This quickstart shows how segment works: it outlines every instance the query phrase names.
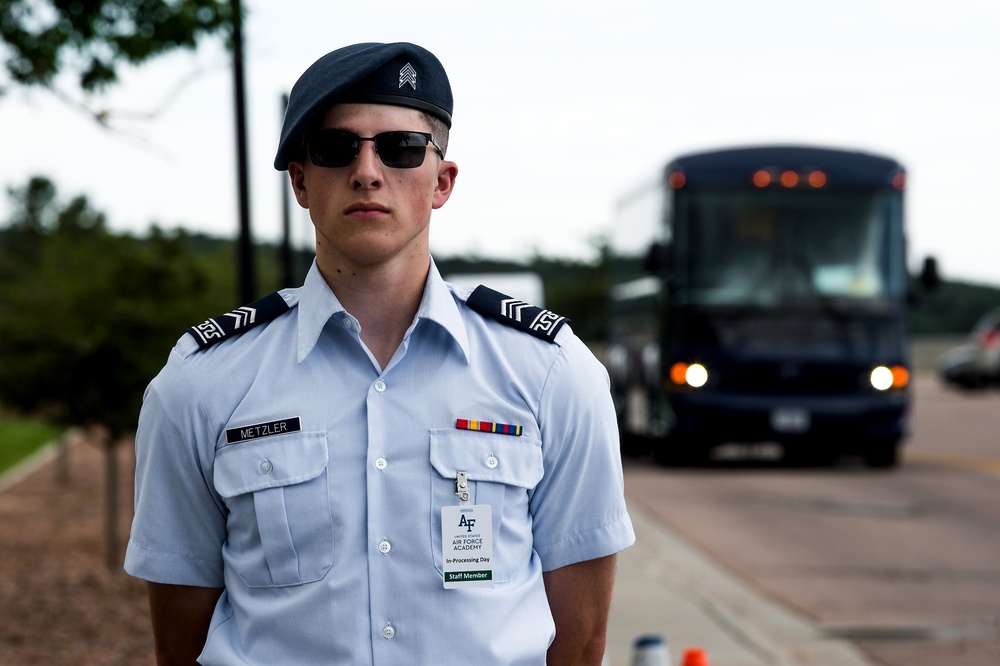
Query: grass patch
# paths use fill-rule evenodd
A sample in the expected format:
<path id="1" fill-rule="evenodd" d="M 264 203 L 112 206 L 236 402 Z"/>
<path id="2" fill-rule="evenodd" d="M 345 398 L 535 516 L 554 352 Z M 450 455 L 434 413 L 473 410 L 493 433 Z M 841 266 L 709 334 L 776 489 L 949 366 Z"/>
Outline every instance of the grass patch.
<path id="1" fill-rule="evenodd" d="M 60 433 L 59 428 L 41 422 L 14 418 L 1 418 L 0 423 L 0 475 L 38 450 L 44 445 L 56 439 Z"/>

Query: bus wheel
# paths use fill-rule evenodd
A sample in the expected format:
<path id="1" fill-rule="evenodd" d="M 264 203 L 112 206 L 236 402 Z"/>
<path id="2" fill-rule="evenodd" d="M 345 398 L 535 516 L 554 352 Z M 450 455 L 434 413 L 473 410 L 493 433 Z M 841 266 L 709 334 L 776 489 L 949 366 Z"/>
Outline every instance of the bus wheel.
<path id="1" fill-rule="evenodd" d="M 866 443 L 865 447 L 862 454 L 865 461 L 871 468 L 890 468 L 895 467 L 898 463 L 899 446 L 897 439 L 877 439 Z"/>

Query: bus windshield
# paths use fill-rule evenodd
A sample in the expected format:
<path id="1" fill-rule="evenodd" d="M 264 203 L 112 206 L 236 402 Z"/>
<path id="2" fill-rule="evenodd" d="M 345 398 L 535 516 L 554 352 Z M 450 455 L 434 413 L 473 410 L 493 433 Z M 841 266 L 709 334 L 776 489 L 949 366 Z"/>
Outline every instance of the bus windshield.
<path id="1" fill-rule="evenodd" d="M 823 302 L 883 304 L 900 299 L 905 292 L 905 259 L 900 195 L 894 192 L 696 191 L 677 194 L 674 226 L 677 260 L 673 277 L 676 300 L 690 304 L 770 307 Z"/>

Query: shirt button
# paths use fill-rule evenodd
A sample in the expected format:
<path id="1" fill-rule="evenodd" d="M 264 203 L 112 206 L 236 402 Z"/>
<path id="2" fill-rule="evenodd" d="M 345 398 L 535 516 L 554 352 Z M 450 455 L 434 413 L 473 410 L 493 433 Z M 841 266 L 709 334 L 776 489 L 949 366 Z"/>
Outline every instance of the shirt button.
<path id="1" fill-rule="evenodd" d="M 391 548 L 391 544 L 386 540 L 382 540 L 378 545 L 378 549 L 381 553 L 386 554 L 390 552 Z"/>
<path id="2" fill-rule="evenodd" d="M 385 639 L 391 639 L 395 636 L 395 631 L 393 627 L 388 625 L 382 629 L 382 634 Z"/>
<path id="3" fill-rule="evenodd" d="M 260 465 L 260 469 L 261 473 L 266 475 L 271 473 L 273 470 L 273 466 L 271 462 L 265 459 Z"/>
<path id="4" fill-rule="evenodd" d="M 378 457 L 375 462 L 375 466 L 378 470 L 382 470 L 386 469 L 387 465 L 387 460 L 383 457 Z"/>
<path id="5" fill-rule="evenodd" d="M 486 465 L 491 469 L 495 469 L 498 465 L 498 459 L 491 455 L 486 460 Z"/>
<path id="6" fill-rule="evenodd" d="M 382 393 L 386 390 L 386 386 L 385 382 L 381 380 L 377 380 L 374 384 L 374 387 L 377 392 Z"/>
<path id="7" fill-rule="evenodd" d="M 352 321 L 349 317 L 345 317 L 343 320 L 343 326 L 349 330 L 353 330 L 354 326 Z"/>

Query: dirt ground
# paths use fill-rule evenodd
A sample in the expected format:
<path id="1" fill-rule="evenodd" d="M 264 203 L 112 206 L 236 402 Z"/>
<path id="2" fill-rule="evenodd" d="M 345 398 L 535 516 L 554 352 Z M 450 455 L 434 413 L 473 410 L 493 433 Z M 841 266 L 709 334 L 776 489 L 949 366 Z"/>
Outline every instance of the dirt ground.
<path id="1" fill-rule="evenodd" d="M 105 529 L 105 449 L 81 438 L 68 448 L 68 481 L 60 477 L 58 460 L 52 459 L 12 485 L 0 488 L 0 665 L 154 665 L 152 640 L 144 583 L 128 576 L 121 568 L 132 512 L 134 457 L 131 442 L 118 446 L 120 518 L 118 525 L 121 552 L 115 555 L 115 570 L 108 569 Z"/>

